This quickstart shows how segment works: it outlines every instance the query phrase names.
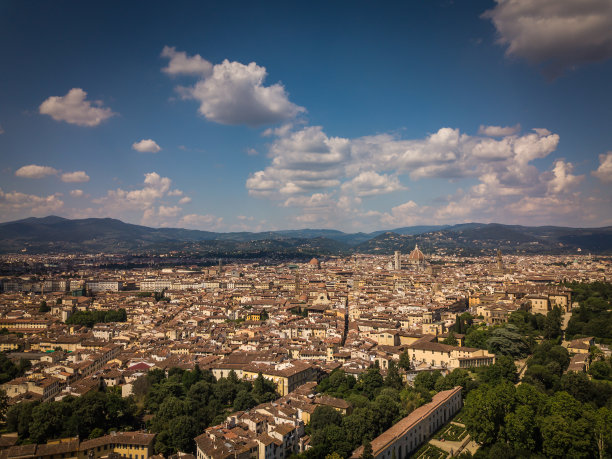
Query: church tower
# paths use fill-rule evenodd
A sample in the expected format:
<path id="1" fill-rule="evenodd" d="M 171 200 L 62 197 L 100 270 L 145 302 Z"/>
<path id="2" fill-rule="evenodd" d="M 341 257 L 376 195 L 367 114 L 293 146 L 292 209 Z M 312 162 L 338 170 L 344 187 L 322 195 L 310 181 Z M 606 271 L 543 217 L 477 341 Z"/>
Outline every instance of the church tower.
<path id="1" fill-rule="evenodd" d="M 503 271 L 504 270 L 504 266 L 502 258 L 502 254 L 500 249 L 498 249 L 497 252 L 497 258 L 496 265 L 497 263 L 497 268 L 499 271 Z"/>

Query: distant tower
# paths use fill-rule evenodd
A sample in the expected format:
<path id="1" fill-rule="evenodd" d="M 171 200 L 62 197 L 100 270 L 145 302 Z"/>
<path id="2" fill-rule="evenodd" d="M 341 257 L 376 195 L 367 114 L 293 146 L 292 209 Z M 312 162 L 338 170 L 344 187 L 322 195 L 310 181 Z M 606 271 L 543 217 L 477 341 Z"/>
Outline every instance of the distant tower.
<path id="1" fill-rule="evenodd" d="M 496 263 L 497 267 L 497 270 L 502 271 L 504 270 L 504 266 L 502 258 L 502 254 L 500 249 L 498 249 L 497 252 L 497 259 Z"/>
<path id="2" fill-rule="evenodd" d="M 300 282 L 299 275 L 300 274 L 296 273 L 295 278 L 295 294 L 297 297 L 300 293 Z"/>
<path id="3" fill-rule="evenodd" d="M 401 255 L 400 251 L 395 251 L 394 254 L 394 269 L 398 271 L 401 270 L 401 261 L 400 257 Z"/>
<path id="4" fill-rule="evenodd" d="M 218 263 L 218 269 L 217 271 L 218 275 L 221 275 L 222 271 L 222 260 L 223 259 L 219 258 Z"/>

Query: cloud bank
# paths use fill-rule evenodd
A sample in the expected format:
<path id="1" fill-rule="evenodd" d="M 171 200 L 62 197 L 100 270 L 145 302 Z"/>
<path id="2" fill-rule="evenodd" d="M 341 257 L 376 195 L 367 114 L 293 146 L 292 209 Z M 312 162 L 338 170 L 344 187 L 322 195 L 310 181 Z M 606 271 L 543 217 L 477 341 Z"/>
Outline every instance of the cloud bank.
<path id="1" fill-rule="evenodd" d="M 608 0 L 496 0 L 496 7 L 484 13 L 483 17 L 491 19 L 498 33 L 498 42 L 506 47 L 506 55 L 527 59 L 531 63 L 542 65 L 545 72 L 553 78 L 566 70 L 585 63 L 605 60 L 612 57 L 612 3 Z"/>

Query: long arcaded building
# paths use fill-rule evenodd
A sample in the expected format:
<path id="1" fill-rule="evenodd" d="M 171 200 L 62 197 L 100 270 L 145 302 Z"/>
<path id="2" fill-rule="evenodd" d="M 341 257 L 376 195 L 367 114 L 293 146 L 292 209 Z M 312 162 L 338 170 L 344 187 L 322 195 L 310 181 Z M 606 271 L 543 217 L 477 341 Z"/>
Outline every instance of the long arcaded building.
<path id="1" fill-rule="evenodd" d="M 418 449 L 421 444 L 425 441 L 440 427 L 451 419 L 460 409 L 462 404 L 461 386 L 437 393 L 433 398 L 431 402 L 420 407 L 371 441 L 373 459 L 389 459 L 393 457 L 400 459 L 406 458 L 412 452 Z M 363 453 L 363 445 L 353 452 L 351 459 L 356 459 L 361 457 Z"/>

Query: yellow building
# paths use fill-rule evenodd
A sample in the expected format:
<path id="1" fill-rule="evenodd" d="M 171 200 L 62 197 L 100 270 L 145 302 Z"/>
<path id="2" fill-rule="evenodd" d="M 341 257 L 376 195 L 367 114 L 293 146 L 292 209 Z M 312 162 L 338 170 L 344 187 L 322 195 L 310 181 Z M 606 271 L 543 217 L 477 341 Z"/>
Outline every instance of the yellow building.
<path id="1" fill-rule="evenodd" d="M 246 319 L 248 321 L 260 321 L 261 319 L 262 314 L 259 312 L 251 312 L 247 314 Z"/>
<path id="2" fill-rule="evenodd" d="M 285 362 L 275 365 L 253 364 L 246 366 L 243 370 L 242 378 L 253 381 L 257 378 L 260 372 L 263 377 L 272 381 L 276 384 L 278 393 L 283 396 L 294 390 L 298 387 L 307 382 L 316 380 L 316 372 L 313 366 L 305 362 L 299 360 L 295 360 L 290 362 Z"/>
<path id="3" fill-rule="evenodd" d="M 147 459 L 154 454 L 153 445 L 155 434 L 151 434 L 140 432 L 116 432 L 118 433 L 107 435 L 94 439 L 81 442 L 79 449 L 79 459 L 96 459 L 105 456 L 112 452 L 119 454 L 126 458 L 133 459 Z"/>
<path id="4" fill-rule="evenodd" d="M 142 432 L 118 432 L 94 439 L 81 442 L 76 438 L 68 438 L 50 441 L 45 444 L 16 445 L 2 451 L 3 457 L 10 458 L 28 459 L 32 458 L 41 459 L 97 459 L 103 457 L 108 457 L 112 452 L 130 459 L 147 459 L 153 455 L 153 442 L 156 435 Z"/>

